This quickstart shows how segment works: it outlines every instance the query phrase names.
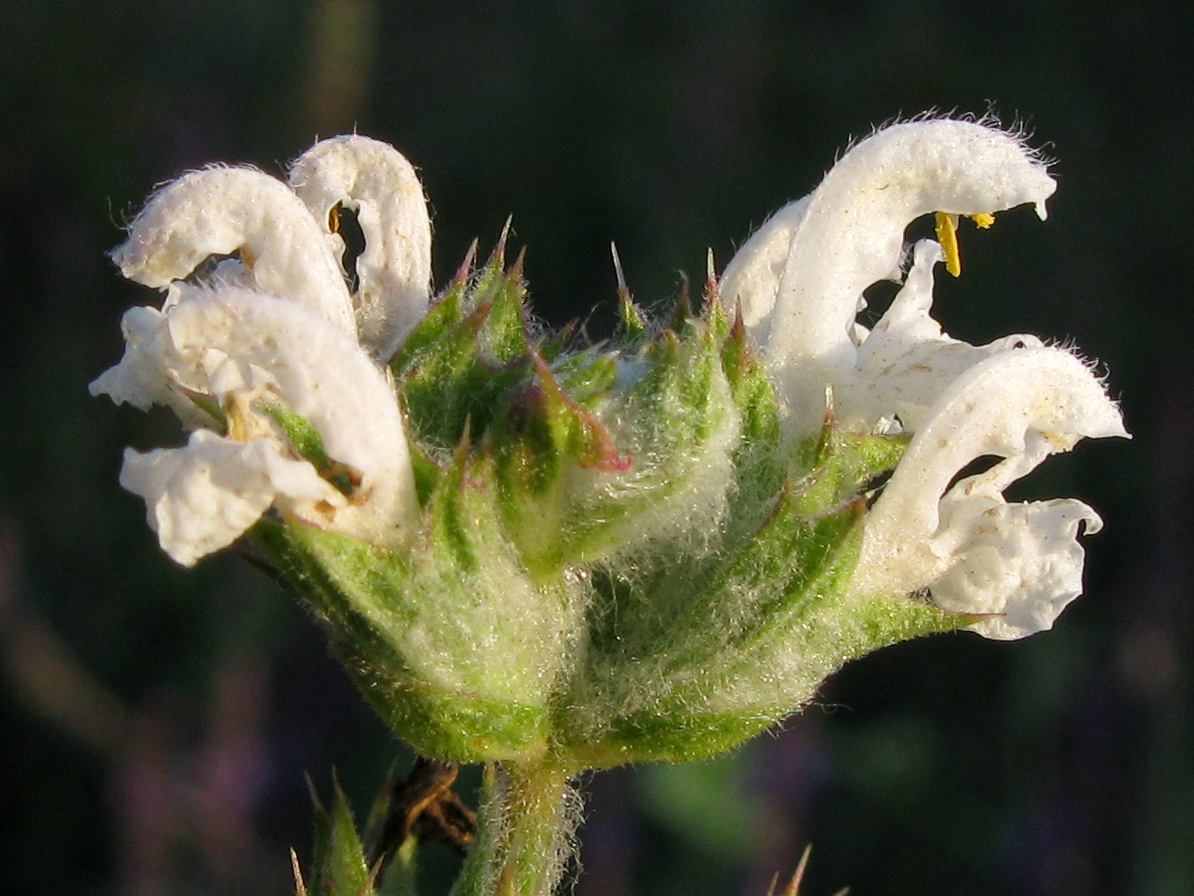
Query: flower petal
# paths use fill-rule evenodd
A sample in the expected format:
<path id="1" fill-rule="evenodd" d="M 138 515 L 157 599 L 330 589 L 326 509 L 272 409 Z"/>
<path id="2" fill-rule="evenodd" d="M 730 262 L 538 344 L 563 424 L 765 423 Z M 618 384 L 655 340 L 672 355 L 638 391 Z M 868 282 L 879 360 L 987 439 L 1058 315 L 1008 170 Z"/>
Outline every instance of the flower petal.
<path id="1" fill-rule="evenodd" d="M 719 283 L 719 294 L 732 314 L 737 307 L 741 311 L 743 321 L 755 342 L 761 345 L 770 325 L 770 321 L 793 237 L 804 218 L 811 196 L 806 196 L 783 207 L 768 219 L 737 251 L 726 268 Z"/>
<path id="2" fill-rule="evenodd" d="M 802 207 L 789 207 L 761 229 L 766 232 L 743 264 L 759 297 L 743 303 L 747 307 L 771 310 L 757 321 L 753 333 L 789 402 L 793 428 L 799 433 L 814 433 L 823 416 L 822 390 L 855 366 L 857 353 L 855 322 L 866 288 L 882 279 L 898 277 L 905 227 L 917 217 L 936 211 L 967 215 L 992 212 L 1031 202 L 1044 218 L 1044 203 L 1056 187 L 1043 165 L 1015 136 L 978 123 L 948 120 L 901 123 L 881 130 L 851 149 L 830 171 Z M 781 262 L 778 248 L 788 230 L 792 236 Z M 742 291 L 732 280 L 729 292 Z"/>
<path id="3" fill-rule="evenodd" d="M 170 386 L 168 359 L 172 353 L 165 325 L 166 314 L 156 308 L 137 306 L 126 311 L 122 319 L 122 330 L 126 345 L 121 361 L 103 373 L 88 385 L 92 396 L 107 395 L 117 404 L 127 403 L 144 411 L 156 404 L 170 407 L 187 424 L 196 427 L 212 421 L 200 416 L 193 402 Z"/>
<path id="4" fill-rule="evenodd" d="M 382 544 L 393 542 L 398 534 L 395 527 L 411 523 L 417 509 L 409 453 L 397 400 L 389 380 L 348 333 L 327 324 L 325 318 L 289 301 L 243 290 L 230 289 L 183 301 L 167 318 L 173 346 L 188 363 L 191 375 L 204 378 L 219 399 L 232 390 L 251 390 L 268 383 L 291 410 L 310 421 L 320 435 L 328 457 L 352 468 L 361 478 L 351 503 L 336 515 L 329 529 Z"/>
<path id="5" fill-rule="evenodd" d="M 318 503 L 343 504 L 346 499 L 317 473 L 309 462 L 283 457 L 277 446 L 262 438 L 243 443 L 231 441 L 205 429 L 192 433 L 186 447 L 156 450 L 142 454 L 127 448 L 120 478 L 121 486 L 145 499 L 147 519 L 166 554 L 183 566 L 192 566 L 201 558 L 232 543 L 259 520 L 271 506 L 278 504 L 301 514 Z"/>
<path id="6" fill-rule="evenodd" d="M 938 398 L 964 371 L 988 357 L 1012 349 L 1043 346 L 1037 337 L 1025 334 L 1006 337 L 983 346 L 974 346 L 946 335 L 931 314 L 933 295 L 933 268 L 944 258 L 941 246 L 933 240 L 921 240 L 915 246 L 913 264 L 890 308 L 859 345 L 855 368 L 834 383 L 835 414 L 844 424 L 870 428 L 879 420 L 898 417 L 902 431 L 914 432 Z"/>
<path id="7" fill-rule="evenodd" d="M 1097 527 L 1097 516 L 1079 501 L 1059 501 L 1025 505 L 1007 505 L 1001 491 L 1036 467 L 1047 455 L 1068 450 L 1083 437 L 1127 436 L 1118 410 L 1092 372 L 1077 357 L 1057 348 L 1027 348 L 1002 352 L 970 368 L 948 387 L 931 410 L 869 516 L 854 586 L 863 593 L 908 594 L 927 587 L 940 605 L 963 612 L 1006 614 L 1002 623 L 981 624 L 975 629 L 995 637 L 1017 637 L 1029 633 L 1028 626 L 1048 627 L 1060 608 L 1080 591 L 1081 549 L 1076 542 L 1082 520 Z M 948 484 L 971 461 L 988 455 L 1005 458 L 985 472 Z"/>
<path id="8" fill-rule="evenodd" d="M 389 380 L 351 336 L 319 314 L 290 301 L 231 286 L 217 291 L 183 285 L 179 302 L 166 314 L 147 308 L 132 317 L 137 326 L 125 329 L 135 335 L 120 364 L 92 383 L 92 391 L 143 406 L 153 403 L 167 403 L 192 425 L 211 425 L 215 422 L 198 410 L 191 396 L 205 396 L 227 408 L 238 400 L 276 402 L 309 421 L 318 433 L 328 458 L 348 467 L 359 480 L 351 499 L 321 523 L 328 529 L 381 544 L 393 543 L 416 518 L 417 508 L 409 454 L 398 404 Z"/>
<path id="9" fill-rule="evenodd" d="M 353 297 L 361 342 L 379 360 L 388 360 L 402 340 L 424 315 L 429 301 L 431 274 L 431 229 L 427 203 L 420 180 L 408 160 L 386 143 L 350 134 L 319 142 L 296 161 L 290 172 L 291 185 L 334 241 L 339 256 L 343 254 L 344 242 L 332 229 L 333 211 L 338 205 L 356 212 L 366 243 L 355 264 L 360 286 Z"/>
<path id="10" fill-rule="evenodd" d="M 260 171 L 247 168 L 213 168 L 186 174 L 166 186 L 153 197 L 131 225 L 129 238 L 112 256 L 125 276 L 150 287 L 161 288 L 190 276 L 208 257 L 241 253 L 243 269 L 239 279 L 249 280 L 263 292 L 290 298 L 316 311 L 346 331 L 356 333 L 352 307 L 342 273 L 324 234 L 302 201 L 282 182 Z"/>
<path id="11" fill-rule="evenodd" d="M 1056 187 L 1043 166 L 1014 136 L 990 127 L 964 121 L 938 120 L 900 124 L 881 130 L 849 151 L 831 170 L 814 193 L 792 243 L 780 282 L 767 352 L 776 361 L 833 357 L 849 344 L 849 335 L 863 290 L 898 270 L 905 226 L 919 216 L 937 211 L 966 215 L 996 211 L 1031 202 L 1044 218 L 1044 203 Z"/>
<path id="12" fill-rule="evenodd" d="M 992 614 L 968 628 L 988 638 L 1005 640 L 1021 638 L 1049 628 L 1065 607 L 1082 592 L 1084 551 L 1077 537 L 1099 531 L 1103 522 L 1087 504 L 1070 498 L 1024 504 L 1008 504 L 997 498 L 974 496 L 971 500 L 943 502 L 941 524 L 944 530 L 967 533 L 966 540 L 953 549 L 957 560 L 944 575 L 930 586 L 932 604 L 950 611 Z"/>

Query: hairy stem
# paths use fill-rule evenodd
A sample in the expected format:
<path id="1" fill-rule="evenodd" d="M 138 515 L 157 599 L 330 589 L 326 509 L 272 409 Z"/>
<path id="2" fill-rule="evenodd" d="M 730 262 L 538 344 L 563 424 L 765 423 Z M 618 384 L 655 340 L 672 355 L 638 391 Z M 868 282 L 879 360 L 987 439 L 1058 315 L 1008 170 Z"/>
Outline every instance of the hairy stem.
<path id="1" fill-rule="evenodd" d="M 452 896 L 551 896 L 571 854 L 573 833 L 579 814 L 578 801 L 569 780 L 570 771 L 547 760 L 533 765 L 507 763 L 487 768 L 478 834 Z"/>

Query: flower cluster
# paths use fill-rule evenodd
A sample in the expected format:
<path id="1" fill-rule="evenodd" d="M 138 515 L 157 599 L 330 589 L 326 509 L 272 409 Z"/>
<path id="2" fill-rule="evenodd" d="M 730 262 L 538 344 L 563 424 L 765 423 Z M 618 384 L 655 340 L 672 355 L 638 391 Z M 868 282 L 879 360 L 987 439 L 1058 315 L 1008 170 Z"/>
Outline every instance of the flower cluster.
<path id="1" fill-rule="evenodd" d="M 995 212 L 1028 203 L 1042 216 L 1055 185 L 1042 162 L 1015 136 L 978 122 L 928 120 L 888 126 L 850 149 L 812 194 L 780 210 L 745 244 L 719 280 L 711 275 L 700 315 L 682 305 L 669 322 L 649 322 L 624 294 L 620 339 L 583 347 L 530 326 L 520 263 L 507 268 L 502 244 L 486 265 L 468 264 L 442 294 L 430 300 L 430 226 L 422 189 L 410 164 L 391 147 L 357 135 L 320 142 L 293 165 L 288 184 L 255 169 L 214 167 L 182 176 L 152 197 L 114 258 L 126 277 L 166 291 L 161 308 L 133 308 L 124 317 L 125 357 L 90 387 L 118 402 L 172 407 L 190 434 L 184 446 L 126 455 L 120 482 L 145 500 L 149 522 L 169 556 L 186 566 L 246 535 L 326 625 L 334 647 L 378 711 L 423 753 L 447 759 L 553 763 L 571 771 L 641 759 L 683 760 L 722 751 L 801 706 L 845 660 L 909 636 L 966 627 L 992 638 L 1017 638 L 1047 628 L 1081 589 L 1082 535 L 1101 525 L 1093 509 L 1074 499 L 1009 504 L 1003 491 L 1049 456 L 1087 437 L 1125 436 L 1119 412 L 1088 365 L 1072 353 L 1023 334 L 976 347 L 946 336 L 930 314 L 935 266 L 959 272 L 956 226 L 964 216 L 988 227 Z M 903 282 L 891 306 L 870 331 L 857 323 L 865 289 L 883 278 Z M 366 246 L 347 271 L 340 221 L 355 212 Z M 938 238 L 905 248 L 904 229 L 914 218 L 936 213 Z M 988 470 L 958 478 L 974 459 L 999 458 Z"/>

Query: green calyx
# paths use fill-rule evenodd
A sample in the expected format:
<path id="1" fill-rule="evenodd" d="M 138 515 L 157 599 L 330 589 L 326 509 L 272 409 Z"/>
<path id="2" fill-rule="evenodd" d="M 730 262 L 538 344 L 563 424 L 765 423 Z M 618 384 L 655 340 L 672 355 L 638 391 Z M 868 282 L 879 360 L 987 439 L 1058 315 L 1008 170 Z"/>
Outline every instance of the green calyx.
<path id="1" fill-rule="evenodd" d="M 903 453 L 904 438 L 845 432 L 830 418 L 817 438 L 794 443 L 783 435 L 781 403 L 743 328 L 711 293 L 698 316 L 683 308 L 662 329 L 650 323 L 625 293 L 621 298 L 623 339 L 581 349 L 536 336 L 528 314 L 520 262 L 506 270 L 500 246 L 486 266 L 458 276 L 390 363 L 406 422 L 421 506 L 421 522 L 398 549 L 383 549 L 291 521 L 264 521 L 253 532 L 259 549 L 326 627 L 336 653 L 372 705 L 420 754 L 452 761 L 552 762 L 575 770 L 639 760 L 679 761 L 709 756 L 734 746 L 811 700 L 823 679 L 853 657 L 907 638 L 958 628 L 974 620 L 907 598 L 858 595 L 850 586 L 870 498 Z M 322 460 L 299 421 L 274 417 L 302 453 Z"/>
<path id="2" fill-rule="evenodd" d="M 336 783 L 330 810 L 323 807 L 311 788 L 314 805 L 314 842 L 312 862 L 305 875 L 299 867 L 297 858 L 292 854 L 296 883 L 296 896 L 334 896 L 338 894 L 355 894 L 359 896 L 373 896 L 376 872 L 367 865 L 364 846 L 356 830 L 352 811 L 338 783 Z"/>

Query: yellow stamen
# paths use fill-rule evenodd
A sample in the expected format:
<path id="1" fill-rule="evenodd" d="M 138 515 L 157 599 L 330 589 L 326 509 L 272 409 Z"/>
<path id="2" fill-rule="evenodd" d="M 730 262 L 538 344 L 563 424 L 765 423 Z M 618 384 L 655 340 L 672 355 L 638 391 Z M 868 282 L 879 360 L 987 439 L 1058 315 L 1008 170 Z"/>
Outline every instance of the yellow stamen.
<path id="1" fill-rule="evenodd" d="M 957 230 L 958 216 L 953 214 L 937 212 L 935 216 L 936 226 L 936 236 L 944 251 L 947 271 L 955 278 L 961 275 L 961 266 L 959 248 L 957 238 Z"/>
<path id="2" fill-rule="evenodd" d="M 259 388 L 248 392 L 231 392 L 225 397 L 224 406 L 226 433 L 228 439 L 235 442 L 247 443 L 255 438 L 271 435 L 274 431 L 268 417 L 259 412 L 253 407 L 253 403 L 261 398 L 264 390 Z"/>
<path id="3" fill-rule="evenodd" d="M 995 214 L 985 213 L 979 213 L 969 216 L 980 229 L 987 229 L 991 227 L 995 221 Z"/>
<path id="4" fill-rule="evenodd" d="M 248 442 L 252 436 L 251 411 L 249 404 L 239 393 L 231 393 L 227 396 L 225 405 L 227 436 L 230 440 L 236 442 Z"/>

